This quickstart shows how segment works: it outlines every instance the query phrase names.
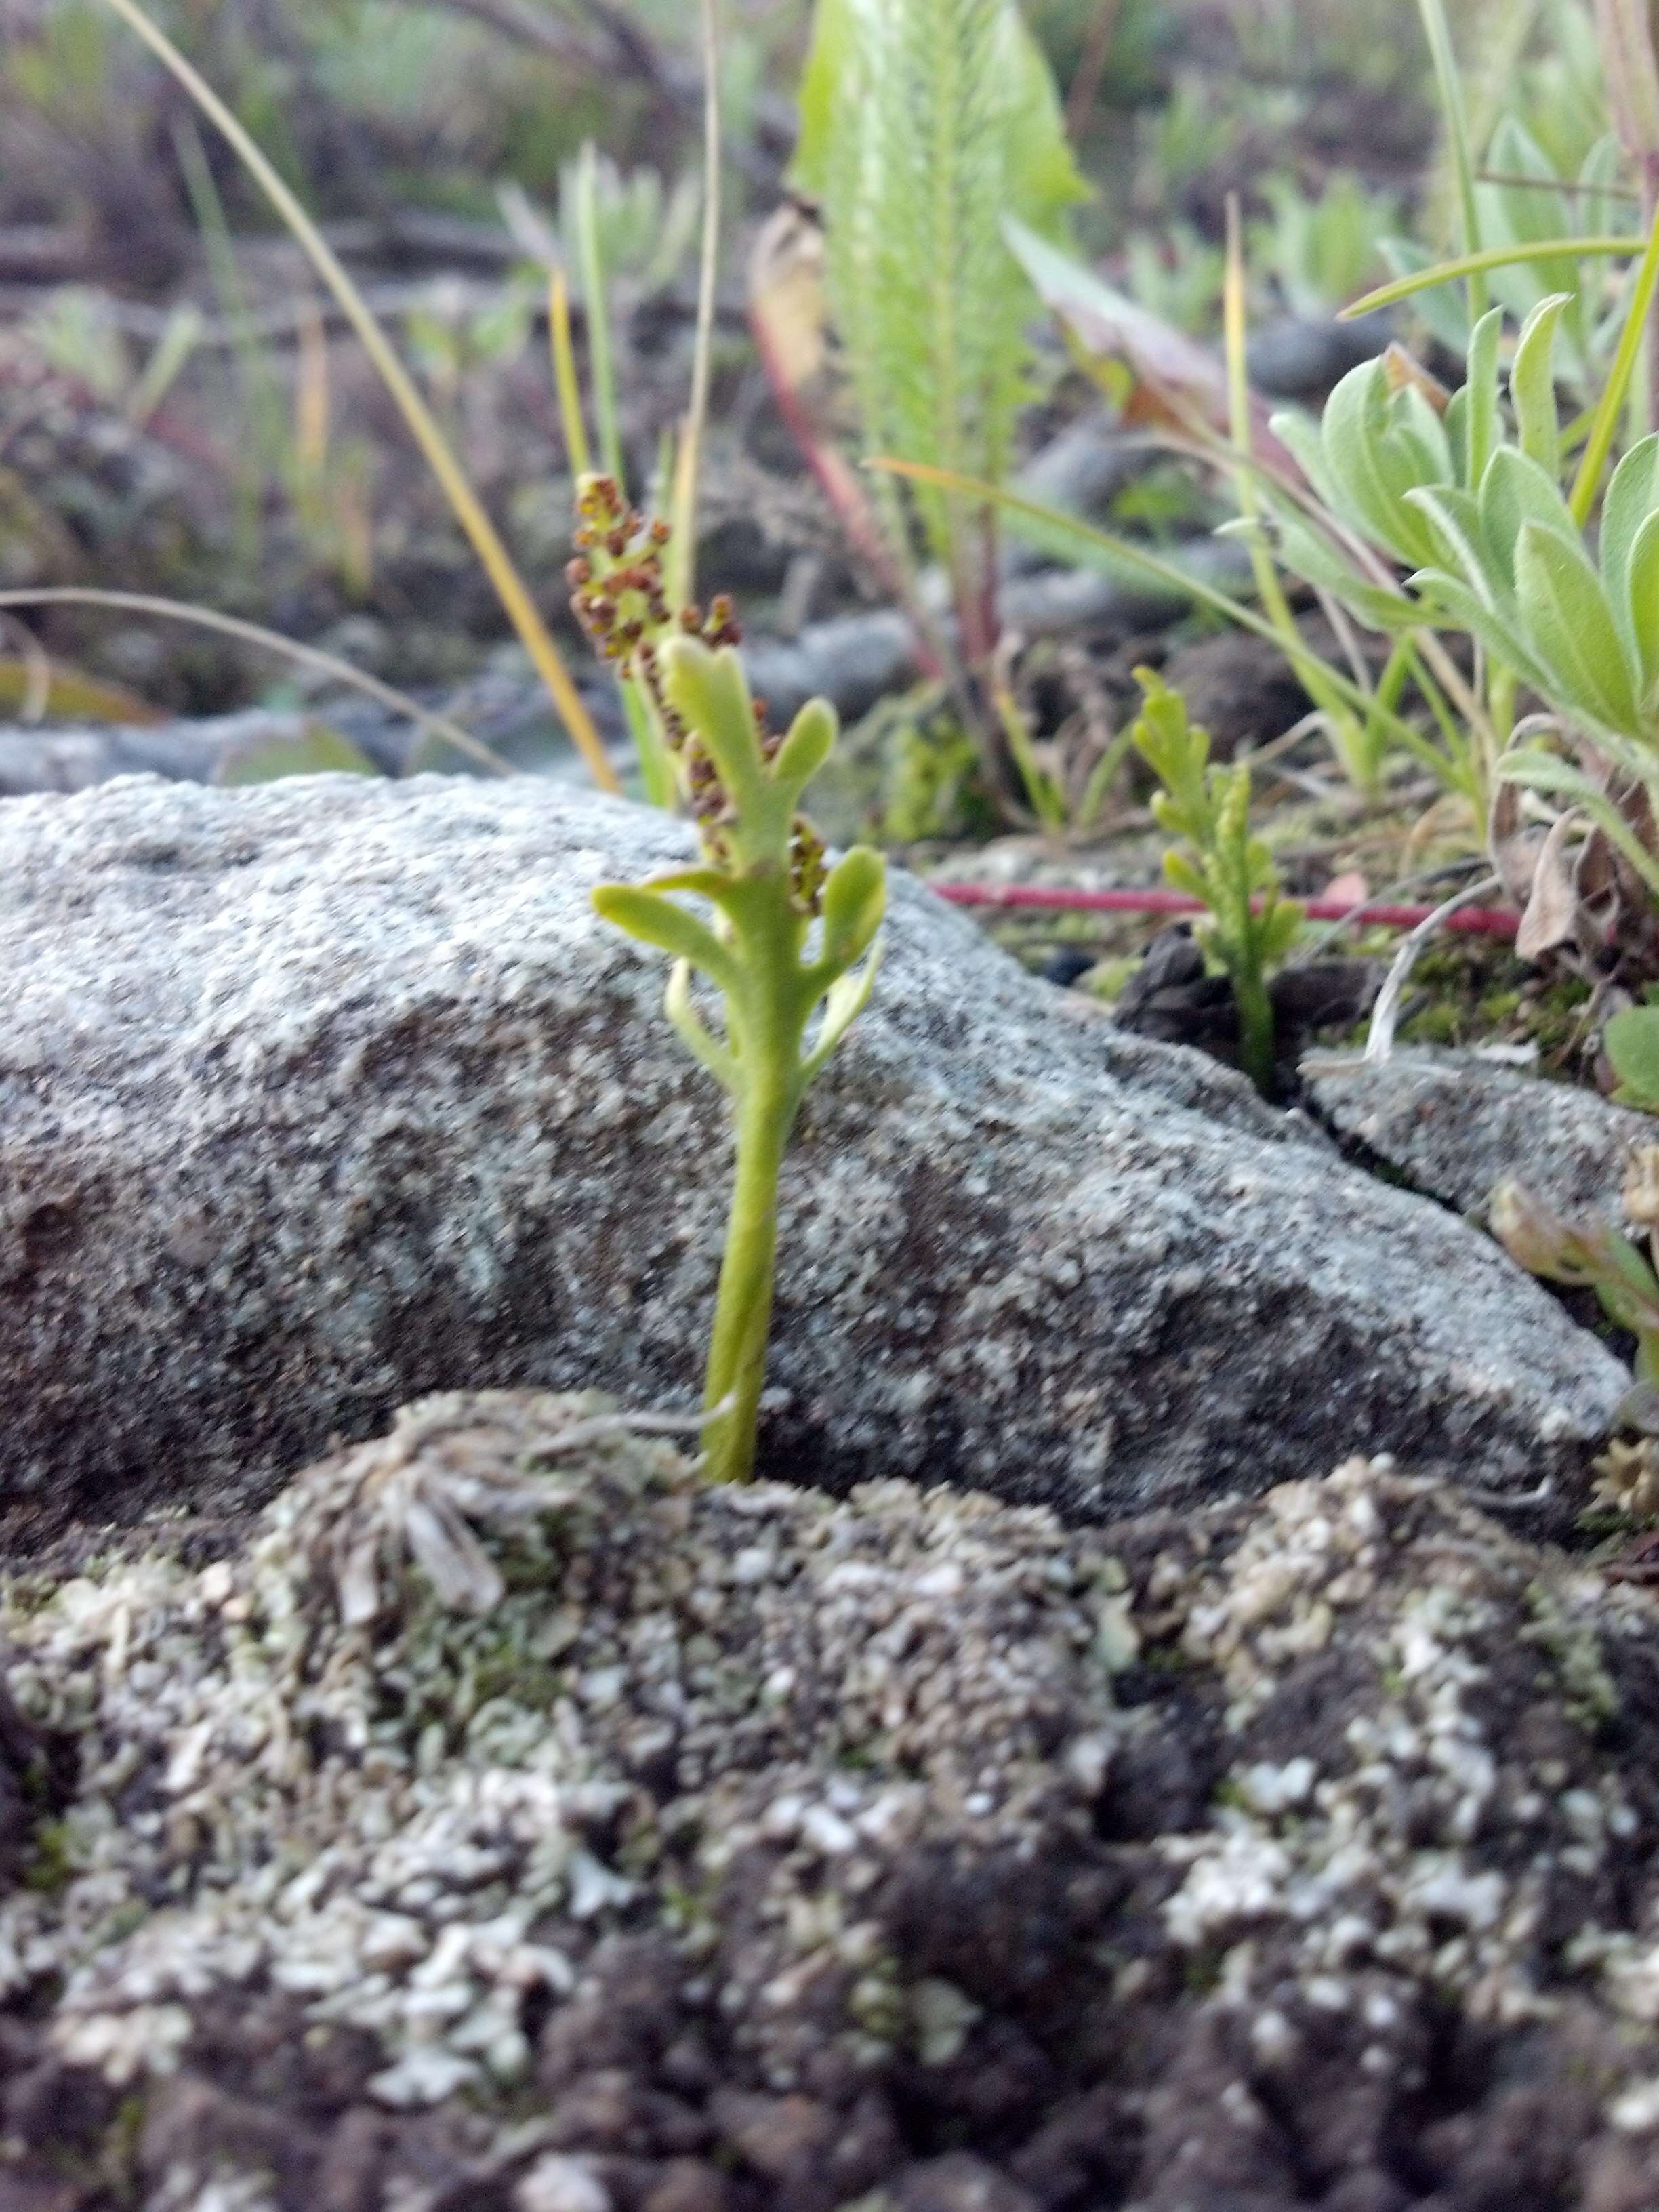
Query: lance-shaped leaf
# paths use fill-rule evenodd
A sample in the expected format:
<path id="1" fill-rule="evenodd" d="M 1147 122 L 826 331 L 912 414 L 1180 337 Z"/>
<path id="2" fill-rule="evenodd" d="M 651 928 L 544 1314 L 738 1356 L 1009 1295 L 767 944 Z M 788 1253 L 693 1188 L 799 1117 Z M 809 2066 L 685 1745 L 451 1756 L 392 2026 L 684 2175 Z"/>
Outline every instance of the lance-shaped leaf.
<path id="1" fill-rule="evenodd" d="M 834 708 L 823 699 L 812 699 L 801 708 L 772 763 L 770 771 L 775 782 L 790 791 L 792 805 L 828 759 L 835 744 L 838 722 Z"/>
<path id="2" fill-rule="evenodd" d="M 802 1085 L 809 1085 L 822 1069 L 870 998 L 882 957 L 882 939 L 878 937 L 861 967 L 840 977 L 826 995 L 820 1028 L 811 1050 L 802 1058 L 801 1071 Z"/>
<path id="3" fill-rule="evenodd" d="M 1459 575 L 1480 600 L 1495 613 L 1502 604 L 1498 583 L 1486 558 L 1479 504 L 1473 495 L 1457 487 L 1419 488 L 1409 495 L 1410 504 L 1423 515 L 1433 547 L 1433 563 Z"/>
<path id="4" fill-rule="evenodd" d="M 1635 644 L 1636 630 L 1632 623 L 1629 584 L 1632 552 L 1644 526 L 1659 512 L 1659 432 L 1642 439 L 1627 451 L 1613 474 L 1604 501 L 1600 529 L 1599 564 L 1608 601 L 1629 642 Z"/>
<path id="5" fill-rule="evenodd" d="M 1388 391 L 1386 373 L 1381 362 L 1370 362 L 1349 373 L 1338 384 L 1327 404 L 1322 427 L 1325 470 L 1338 495 L 1337 507 L 1346 520 L 1403 562 L 1421 564 L 1431 556 L 1419 518 L 1401 504 L 1402 491 L 1409 488 L 1388 465 L 1385 450 Z"/>
<path id="6" fill-rule="evenodd" d="M 1600 580 L 1578 544 L 1530 520 L 1522 525 L 1516 550 L 1516 599 L 1522 626 L 1534 651 L 1554 679 L 1558 700 L 1598 724 L 1627 734 L 1639 734 L 1641 728 L 1631 668 Z"/>
<path id="7" fill-rule="evenodd" d="M 736 1064 L 731 1051 L 718 1043 L 703 1022 L 690 997 L 690 963 L 684 958 L 675 961 L 663 1002 L 667 1018 L 690 1051 L 728 1092 L 735 1091 L 737 1083 Z"/>
<path id="8" fill-rule="evenodd" d="M 1553 380 L 1553 357 L 1556 328 L 1571 295 L 1557 293 L 1539 302 L 1522 326 L 1511 369 L 1510 394 L 1522 449 L 1553 477 L 1559 475 L 1560 439 Z"/>
<path id="9" fill-rule="evenodd" d="M 1545 244 L 1568 238 L 1579 224 L 1577 212 L 1570 204 L 1553 164 L 1526 126 L 1511 115 L 1502 118 L 1487 148 L 1486 167 L 1504 181 L 1485 183 L 1478 188 L 1486 219 L 1482 231 L 1491 243 Z M 1569 251 L 1495 274 L 1493 289 L 1522 316 L 1546 294 L 1565 294 L 1573 303 L 1566 312 L 1576 338 L 1583 318 L 1576 298 L 1579 280 L 1578 264 Z"/>
<path id="10" fill-rule="evenodd" d="M 1500 612 L 1462 579 L 1441 569 L 1429 568 L 1417 572 L 1407 580 L 1410 587 L 1420 595 L 1427 619 L 1435 625 L 1463 629 L 1502 665 L 1540 691 L 1547 692 L 1547 679 L 1540 664 L 1528 650 L 1509 613 Z"/>
<path id="11" fill-rule="evenodd" d="M 1656 897 L 1659 899 L 1659 862 L 1645 848 L 1599 784 L 1575 765 L 1539 748 L 1522 748 L 1504 754 L 1496 769 L 1500 779 L 1571 799 L 1629 862 Z"/>
<path id="12" fill-rule="evenodd" d="M 1478 488 L 1480 538 L 1489 569 L 1501 577 L 1506 592 L 1514 589 L 1516 550 L 1523 523 L 1534 520 L 1573 542 L 1578 538 L 1578 529 L 1555 480 L 1530 455 L 1507 445 L 1494 453 Z"/>
<path id="13" fill-rule="evenodd" d="M 1615 1102 L 1633 1104 L 1650 1112 L 1659 1106 L 1659 1006 L 1631 1006 L 1614 1015 L 1605 1025 L 1602 1036 L 1604 1048 L 1620 1084 L 1614 1094 Z"/>
<path id="14" fill-rule="evenodd" d="M 1401 371 L 1407 378 L 1389 401 L 1386 440 L 1400 471 L 1401 484 L 1452 482 L 1455 474 L 1451 448 L 1441 416 L 1413 373 L 1418 366 L 1407 356 L 1401 356 Z M 1389 356 L 1384 356 L 1384 368 L 1389 366 Z"/>
<path id="15" fill-rule="evenodd" d="M 736 986 L 739 971 L 732 953 L 721 945 L 707 926 L 671 898 L 641 885 L 605 884 L 594 888 L 592 902 L 602 918 L 635 938 L 696 965 L 724 989 Z"/>
<path id="16" fill-rule="evenodd" d="M 1370 628 L 1385 630 L 1413 624 L 1419 619 L 1419 611 L 1403 594 L 1389 591 L 1360 575 L 1322 532 L 1286 505 L 1275 505 L 1272 526 L 1279 563 L 1300 580 L 1332 596 Z M 1217 536 L 1240 535 L 1248 526 L 1228 522 L 1218 528 Z"/>
<path id="17" fill-rule="evenodd" d="M 1273 435 L 1292 457 L 1322 502 L 1328 508 L 1340 512 L 1341 502 L 1327 466 L 1320 426 L 1309 415 L 1287 410 L 1273 413 L 1269 424 Z"/>
<path id="18" fill-rule="evenodd" d="M 1659 680 L 1659 512 L 1654 513 L 1638 530 L 1627 560 L 1623 602 L 1631 641 L 1641 670 L 1644 697 L 1650 700 Z"/>
<path id="19" fill-rule="evenodd" d="M 763 763 L 751 696 L 740 659 L 730 646 L 714 652 L 690 637 L 672 639 L 661 650 L 664 688 L 671 704 L 702 741 L 740 817 L 769 817 L 774 811 L 763 803 L 771 788 Z"/>
<path id="20" fill-rule="evenodd" d="M 637 888 L 658 893 L 679 891 L 693 893 L 718 902 L 730 889 L 730 879 L 715 868 L 706 866 L 693 866 L 649 878 Z"/>
<path id="21" fill-rule="evenodd" d="M 1462 423 L 1463 459 L 1462 480 L 1467 489 L 1477 489 L 1503 437 L 1498 407 L 1498 350 L 1504 312 L 1498 307 L 1481 318 L 1471 335 L 1468 354 Z"/>
<path id="22" fill-rule="evenodd" d="M 822 965 L 839 975 L 863 956 L 880 924 L 885 904 L 885 863 L 882 855 L 869 847 L 856 847 L 846 854 L 831 870 L 823 891 L 823 930 Z"/>

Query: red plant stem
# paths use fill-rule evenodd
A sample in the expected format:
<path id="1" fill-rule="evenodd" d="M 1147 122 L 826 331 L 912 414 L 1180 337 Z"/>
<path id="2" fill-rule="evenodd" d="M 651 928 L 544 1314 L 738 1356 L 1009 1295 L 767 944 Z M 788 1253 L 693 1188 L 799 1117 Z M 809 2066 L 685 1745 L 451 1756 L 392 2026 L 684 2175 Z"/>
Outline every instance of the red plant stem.
<path id="1" fill-rule="evenodd" d="M 963 906 L 1158 915 L 1182 915 L 1204 911 L 1201 901 L 1183 893 L 1151 889 L 1093 891 L 1024 885 L 991 886 L 930 880 L 929 887 L 947 901 Z M 1310 900 L 1301 902 L 1305 915 L 1316 921 L 1360 920 L 1369 926 L 1408 929 L 1424 923 L 1434 910 L 1430 907 Z M 1448 915 L 1443 925 L 1449 931 L 1513 938 L 1518 927 L 1519 915 L 1503 909 L 1466 908 Z"/>
<path id="2" fill-rule="evenodd" d="M 930 681 L 942 681 L 945 672 L 904 579 L 893 561 L 859 482 L 842 457 L 823 435 L 788 375 L 768 329 L 764 314 L 750 310 L 750 328 L 773 399 L 810 471 L 832 507 L 849 541 L 911 621 L 918 669 Z"/>

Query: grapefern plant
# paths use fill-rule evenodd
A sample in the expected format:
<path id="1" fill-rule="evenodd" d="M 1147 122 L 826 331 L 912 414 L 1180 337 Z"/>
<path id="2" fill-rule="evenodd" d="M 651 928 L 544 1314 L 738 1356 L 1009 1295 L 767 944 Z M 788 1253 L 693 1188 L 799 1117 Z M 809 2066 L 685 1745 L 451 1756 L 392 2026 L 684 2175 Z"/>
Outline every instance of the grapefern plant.
<path id="1" fill-rule="evenodd" d="M 1030 357 L 1024 325 L 1036 300 L 1003 235 L 1006 216 L 1050 234 L 1085 190 L 1071 161 L 1053 78 L 1013 0 L 817 0 L 794 181 L 823 211 L 830 308 L 844 349 L 864 449 L 1000 483 L 1006 470 L 1015 417 L 1026 391 Z M 913 525 L 950 577 L 967 657 L 982 659 L 995 640 L 992 509 L 937 489 L 906 490 L 885 477 L 877 489 L 894 554 L 907 574 L 915 568 Z"/>

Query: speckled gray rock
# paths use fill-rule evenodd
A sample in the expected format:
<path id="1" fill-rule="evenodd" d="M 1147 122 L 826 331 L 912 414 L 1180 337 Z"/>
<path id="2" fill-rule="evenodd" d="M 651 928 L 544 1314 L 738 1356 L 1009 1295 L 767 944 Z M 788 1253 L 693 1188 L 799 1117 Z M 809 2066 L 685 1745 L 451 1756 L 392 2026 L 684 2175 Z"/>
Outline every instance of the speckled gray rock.
<path id="1" fill-rule="evenodd" d="M 1394 1053 L 1387 1061 L 1354 1072 L 1316 1076 L 1310 1085 L 1314 1108 L 1340 1136 L 1356 1139 L 1407 1178 L 1414 1188 L 1482 1220 L 1492 1188 L 1508 1176 L 1516 1177 L 1547 1205 L 1565 1214 L 1620 1211 L 1620 1190 L 1629 1152 L 1637 1146 L 1659 1142 L 1659 1121 L 1574 1085 L 1504 1068 L 1466 1053 L 1416 1049 Z"/>
<path id="2" fill-rule="evenodd" d="M 545 787 L 336 778 L 225 793 L 137 779 L 0 809 L 0 1391 L 5 1495 L 125 1512 L 156 1499 L 244 1498 L 430 1388 L 593 1384 L 639 1401 L 691 1401 L 718 1257 L 728 1165 L 721 1105 L 659 1017 L 662 965 L 592 915 L 593 882 L 641 875 L 684 852 L 685 832 L 659 816 Z M 1494 1247 L 1423 1200 L 1375 1184 L 1201 1058 L 1115 1036 L 1103 1014 L 1032 980 L 915 885 L 899 884 L 878 1000 L 811 1097 L 786 1175 L 769 1467 L 837 1486 L 877 1472 L 957 1479 L 1081 1516 L 1276 1480 L 1361 1447 L 1487 1485 L 1529 1486 L 1601 1431 L 1624 1383 L 1615 1364 Z"/>

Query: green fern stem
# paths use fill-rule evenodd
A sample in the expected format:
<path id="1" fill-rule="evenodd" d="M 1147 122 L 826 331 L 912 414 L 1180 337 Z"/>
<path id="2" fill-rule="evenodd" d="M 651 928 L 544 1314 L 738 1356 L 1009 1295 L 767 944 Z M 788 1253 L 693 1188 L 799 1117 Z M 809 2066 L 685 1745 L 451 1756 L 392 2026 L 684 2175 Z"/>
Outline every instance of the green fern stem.
<path id="1" fill-rule="evenodd" d="M 1239 1025 L 1241 1063 L 1245 1073 L 1262 1097 L 1272 1096 L 1275 1067 L 1276 1024 L 1264 974 L 1259 961 L 1248 957 L 1233 963 L 1231 979 Z"/>
<path id="2" fill-rule="evenodd" d="M 777 1190 L 781 1164 L 799 1102 L 799 1090 L 790 1085 L 754 1081 L 743 1097 L 735 1116 L 735 1171 L 706 1374 L 703 1407 L 708 1420 L 703 1437 L 710 1479 L 744 1481 L 752 1474 L 760 1401 L 764 1382 L 773 1300 L 778 1227 Z M 777 1018 L 778 1008 L 760 1036 L 750 1039 L 757 1066 L 793 1066 L 799 1060 L 799 1028 Z"/>
<path id="3" fill-rule="evenodd" d="M 777 1182 L 800 1100 L 867 1000 L 880 957 L 878 934 L 885 902 L 884 863 L 873 849 L 855 847 L 827 870 L 822 842 L 797 808 L 805 787 L 829 757 L 836 731 L 834 713 L 823 702 L 809 702 L 781 738 L 765 732 L 736 653 L 678 636 L 660 649 L 661 708 L 672 720 L 689 794 L 699 814 L 703 860 L 637 885 L 599 884 L 594 906 L 617 927 L 675 956 L 665 1010 L 684 1045 L 728 1097 L 735 1141 L 734 1181 L 705 1377 L 703 1432 L 708 1473 L 715 1480 L 744 1480 L 752 1472 L 773 1299 L 778 1229 Z M 692 970 L 700 970 L 725 1000 L 724 1040 L 707 1027 L 690 995 Z M 678 902 L 684 892 L 714 908 L 712 926 Z"/>

